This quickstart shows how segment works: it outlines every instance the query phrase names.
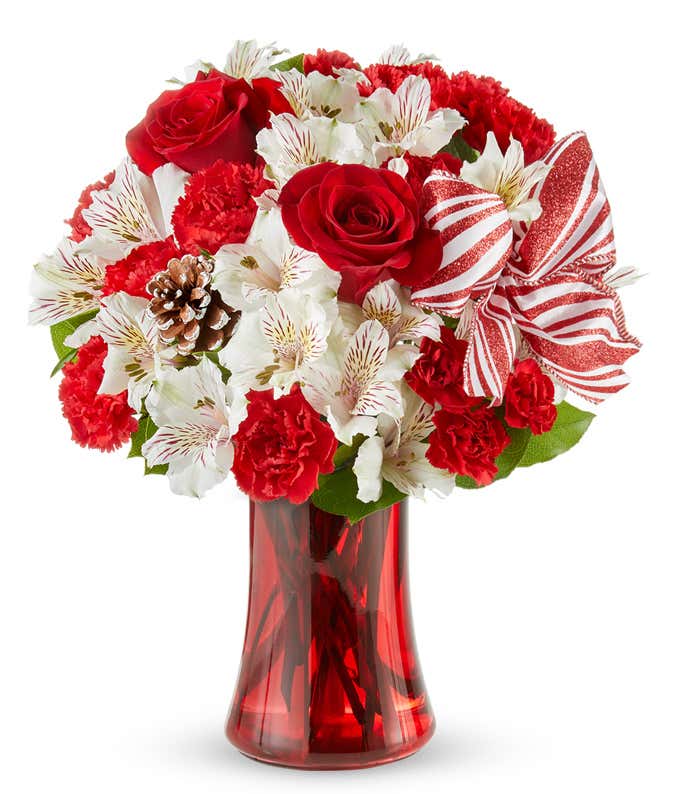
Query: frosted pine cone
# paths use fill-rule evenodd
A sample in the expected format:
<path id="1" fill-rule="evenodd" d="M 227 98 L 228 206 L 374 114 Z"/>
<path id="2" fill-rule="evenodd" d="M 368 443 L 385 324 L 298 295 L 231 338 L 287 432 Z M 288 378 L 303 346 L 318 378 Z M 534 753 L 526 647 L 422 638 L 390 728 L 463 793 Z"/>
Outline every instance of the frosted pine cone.
<path id="1" fill-rule="evenodd" d="M 208 258 L 185 255 L 180 259 L 174 258 L 169 261 L 166 270 L 159 273 L 148 283 L 147 288 L 152 297 L 148 310 L 158 324 L 161 339 L 167 344 L 176 343 L 178 352 L 185 356 L 193 352 L 217 350 L 228 340 L 236 320 L 236 315 L 222 300 L 219 294 L 210 287 L 213 264 Z"/>

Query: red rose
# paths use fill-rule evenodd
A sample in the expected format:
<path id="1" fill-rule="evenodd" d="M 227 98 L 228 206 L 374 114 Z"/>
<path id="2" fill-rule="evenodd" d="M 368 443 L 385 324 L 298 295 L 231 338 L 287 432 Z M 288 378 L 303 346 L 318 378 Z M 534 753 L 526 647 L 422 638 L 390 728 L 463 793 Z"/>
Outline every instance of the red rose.
<path id="1" fill-rule="evenodd" d="M 126 141 L 129 154 L 143 172 L 149 174 L 168 161 L 191 173 L 213 164 L 217 160 L 253 163 L 255 159 L 255 138 L 257 133 L 268 124 L 270 110 L 276 113 L 290 111 L 290 107 L 278 90 L 278 83 L 267 78 L 254 79 L 251 86 L 244 80 L 231 77 L 213 69 L 206 75 L 200 71 L 195 81 L 187 84 L 178 90 L 166 90 L 149 106 L 145 118 L 128 133 Z"/>
<path id="2" fill-rule="evenodd" d="M 157 241 L 141 245 L 131 251 L 125 258 L 107 266 L 102 291 L 103 295 L 109 295 L 118 292 L 124 292 L 133 296 L 143 297 L 149 299 L 150 295 L 146 287 L 149 281 L 159 272 L 165 270 L 170 259 L 181 257 L 181 253 L 172 238 L 161 241 Z"/>
<path id="3" fill-rule="evenodd" d="M 333 472 L 333 457 L 337 448 L 337 442 L 331 429 L 308 404 L 299 389 L 295 389 L 289 395 L 274 399 L 273 390 L 249 392 L 248 413 L 234 438 L 235 455 L 232 469 L 238 486 L 253 499 L 263 501 L 285 498 L 296 505 L 306 501 L 317 487 L 319 474 Z"/>
<path id="4" fill-rule="evenodd" d="M 451 411 L 464 411 L 483 402 L 478 398 L 470 397 L 464 390 L 463 368 L 467 345 L 465 341 L 456 338 L 452 329 L 444 326 L 441 329 L 441 341 L 437 342 L 428 338 L 423 339 L 421 343 L 421 354 L 410 371 L 404 376 L 407 383 L 421 398 L 431 405 L 439 404 L 445 409 Z"/>
<path id="5" fill-rule="evenodd" d="M 203 249 L 214 255 L 221 246 L 230 243 L 243 243 L 249 234 L 257 209 L 253 199 L 274 184 L 263 178 L 263 166 L 219 161 L 195 174 L 187 181 L 184 194 L 179 200 L 173 214 L 173 230 L 178 241 L 185 251 L 197 256 Z"/>
<path id="6" fill-rule="evenodd" d="M 335 76 L 335 68 L 343 68 L 360 70 L 359 64 L 348 54 L 338 50 L 329 51 L 322 49 L 318 49 L 315 55 L 311 54 L 305 54 L 303 61 L 303 68 L 305 74 L 316 71 L 327 76 Z"/>
<path id="7" fill-rule="evenodd" d="M 526 359 L 517 363 L 507 383 L 505 393 L 505 420 L 510 427 L 519 428 L 529 427 L 534 436 L 549 431 L 555 422 L 557 411 L 554 402 L 554 385 L 550 377 L 543 372 L 535 360 Z"/>
<path id="8" fill-rule="evenodd" d="M 129 404 L 127 390 L 115 395 L 98 393 L 104 374 L 103 363 L 108 347 L 100 336 L 95 336 L 81 347 L 74 361 L 66 364 L 63 369 L 64 376 L 59 388 L 63 414 L 70 424 L 73 440 L 81 446 L 107 451 L 112 451 L 128 441 L 132 433 L 138 429 L 138 423 Z"/>
<path id="9" fill-rule="evenodd" d="M 291 178 L 281 191 L 280 199 L 283 221 L 296 243 L 305 249 L 316 252 L 330 268 L 341 273 L 342 279 L 339 296 L 342 300 L 360 302 L 368 290 L 377 283 L 390 278 L 409 286 L 422 283 L 438 270 L 442 255 L 442 245 L 439 233 L 429 229 L 420 216 L 417 199 L 406 181 L 396 173 L 385 169 L 372 169 L 362 165 L 341 165 L 323 163 L 301 170 Z"/>
<path id="10" fill-rule="evenodd" d="M 499 470 L 494 461 L 511 441 L 502 423 L 491 408 L 482 407 L 467 412 L 452 412 L 441 410 L 434 414 L 433 421 L 435 428 L 429 439 L 429 445 L 426 455 L 432 465 L 458 475 L 470 476 L 479 485 L 489 485 Z"/>

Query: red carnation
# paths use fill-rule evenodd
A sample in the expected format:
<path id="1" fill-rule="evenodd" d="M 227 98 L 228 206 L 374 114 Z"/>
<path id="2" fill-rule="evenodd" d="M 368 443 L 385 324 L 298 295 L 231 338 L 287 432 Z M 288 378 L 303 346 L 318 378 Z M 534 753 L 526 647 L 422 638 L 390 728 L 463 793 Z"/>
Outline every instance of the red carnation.
<path id="1" fill-rule="evenodd" d="M 187 182 L 184 194 L 179 200 L 173 214 L 173 227 L 176 238 L 186 252 L 197 255 L 204 250 L 214 255 L 223 244 L 244 242 L 251 228 L 257 209 L 253 198 L 274 185 L 263 177 L 263 168 L 261 164 L 253 165 L 219 160 L 206 169 L 196 172 Z"/>
<path id="2" fill-rule="evenodd" d="M 213 164 L 218 159 L 230 161 L 255 163 L 255 139 L 258 132 L 269 124 L 269 113 L 291 112 L 290 106 L 278 89 L 280 84 L 268 78 L 256 78 L 250 84 L 213 69 L 207 74 L 199 72 L 195 80 L 179 89 L 165 91 L 149 106 L 145 118 L 127 134 L 126 142 L 129 154 L 143 172 L 148 174 L 169 161 L 192 173 Z"/>
<path id="3" fill-rule="evenodd" d="M 101 337 L 94 336 L 79 349 L 76 360 L 65 365 L 63 369 L 64 376 L 59 388 L 63 414 L 70 424 L 73 440 L 81 446 L 107 451 L 112 451 L 128 441 L 138 427 L 133 410 L 129 405 L 127 391 L 115 395 L 97 394 L 104 375 L 103 364 L 108 348 Z"/>
<path id="4" fill-rule="evenodd" d="M 527 164 L 537 159 L 555 142 L 555 130 L 546 120 L 538 118 L 531 109 L 509 96 L 508 90 L 491 77 L 478 77 L 468 72 L 462 72 L 449 77 L 441 67 L 430 62 L 397 66 L 378 64 L 367 67 L 364 71 L 370 81 L 370 85 L 359 84 L 361 94 L 369 95 L 378 88 L 383 86 L 394 92 L 409 75 L 418 75 L 426 78 L 431 86 L 431 110 L 446 107 L 458 110 L 468 122 L 461 132 L 463 138 L 470 146 L 479 151 L 484 149 L 487 132 L 493 131 L 502 150 L 506 150 L 511 135 L 522 143 Z"/>
<path id="5" fill-rule="evenodd" d="M 329 51 L 322 49 L 318 49 L 316 54 L 308 54 L 304 55 L 303 64 L 304 73 L 309 74 L 310 72 L 317 71 L 328 76 L 335 76 L 335 68 L 343 68 L 359 70 L 360 68 L 359 64 L 348 54 L 338 50 Z"/>
<path id="6" fill-rule="evenodd" d="M 279 195 L 284 224 L 296 243 L 307 250 L 315 251 L 330 268 L 341 273 L 342 279 L 339 291 L 340 300 L 361 302 L 366 292 L 378 282 L 391 278 L 402 284 L 410 286 L 424 282 L 438 269 L 441 262 L 442 246 L 439 232 L 429 228 L 422 218 L 416 197 L 407 182 L 400 175 L 386 169 L 374 169 L 361 165 L 338 165 L 326 162 L 298 171 L 286 184 Z"/>
<path id="7" fill-rule="evenodd" d="M 546 120 L 540 118 L 528 107 L 509 96 L 507 89 L 491 77 L 478 77 L 468 72 L 462 72 L 451 77 L 451 107 L 456 109 L 468 120 L 461 133 L 466 142 L 476 150 L 482 151 L 485 147 L 487 131 L 493 131 L 502 151 L 507 149 L 511 135 L 523 145 L 526 163 L 530 163 L 541 157 L 555 141 L 555 130 Z"/>
<path id="8" fill-rule="evenodd" d="M 378 88 L 383 87 L 394 92 L 408 76 L 414 75 L 426 78 L 430 84 L 431 94 L 430 110 L 435 110 L 447 107 L 454 107 L 450 104 L 451 90 L 449 76 L 442 67 L 431 62 L 416 63 L 396 66 L 388 64 L 375 64 L 367 67 L 364 71 L 371 84 L 359 83 L 359 90 L 365 96 L 369 95 Z"/>
<path id="9" fill-rule="evenodd" d="M 510 427 L 519 428 L 529 427 L 534 435 L 541 434 L 550 430 L 556 420 L 557 412 L 554 402 L 554 385 L 550 377 L 543 372 L 534 359 L 524 359 L 515 365 L 514 372 L 510 375 L 505 392 L 505 420 Z"/>
<path id="10" fill-rule="evenodd" d="M 243 420 L 234 439 L 235 455 L 232 469 L 238 486 L 253 499 L 263 501 L 285 498 L 295 504 L 300 504 L 309 498 L 317 486 L 319 473 L 327 474 L 333 471 L 333 457 L 338 444 L 331 429 L 305 400 L 298 388 L 289 394 L 274 400 L 273 390 L 249 392 L 248 416 Z"/>
<path id="11" fill-rule="evenodd" d="M 453 412 L 442 410 L 436 412 L 433 418 L 435 429 L 429 439 L 429 445 L 426 455 L 428 459 L 434 466 L 448 471 L 453 474 L 471 477 L 479 485 L 487 485 L 491 483 L 498 471 L 495 460 L 509 443 L 510 439 L 502 423 L 491 408 L 481 407 L 473 411 Z"/>
<path id="12" fill-rule="evenodd" d="M 425 337 L 421 343 L 421 354 L 410 371 L 404 376 L 407 383 L 421 398 L 431 405 L 439 404 L 448 411 L 465 411 L 483 402 L 478 398 L 470 397 L 464 390 L 463 368 L 467 345 L 465 341 L 456 338 L 453 330 L 447 327 L 441 327 L 441 341 L 438 342 Z"/>
<path id="13" fill-rule="evenodd" d="M 79 198 L 79 202 L 71 219 L 64 221 L 71 226 L 72 232 L 70 238 L 76 242 L 81 242 L 92 233 L 92 229 L 82 216 L 83 211 L 91 206 L 92 202 L 92 193 L 106 188 L 111 184 L 115 176 L 115 172 L 110 172 L 101 180 L 90 185 L 83 190 Z"/>
<path id="14" fill-rule="evenodd" d="M 149 298 L 149 294 L 146 288 L 149 281 L 159 272 L 166 269 L 167 264 L 170 259 L 181 256 L 181 253 L 170 237 L 164 241 L 159 241 L 146 244 L 137 247 L 125 258 L 106 267 L 103 289 L 103 294 L 107 295 L 117 292 L 124 292 L 133 296 Z"/>

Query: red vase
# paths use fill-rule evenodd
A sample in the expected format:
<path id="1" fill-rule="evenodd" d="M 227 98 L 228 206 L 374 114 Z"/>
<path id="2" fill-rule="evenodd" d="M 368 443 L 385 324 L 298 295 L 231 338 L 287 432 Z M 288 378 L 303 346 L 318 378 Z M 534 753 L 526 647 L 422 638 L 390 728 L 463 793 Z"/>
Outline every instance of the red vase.
<path id="1" fill-rule="evenodd" d="M 249 604 L 244 647 L 238 680 L 226 728 L 227 737 L 243 754 L 268 763 L 311 769 L 334 769 L 372 766 L 406 757 L 422 747 L 434 733 L 435 723 L 422 678 L 413 635 L 408 586 L 406 502 L 386 509 L 355 523 L 323 511 L 308 503 L 296 506 L 281 500 L 267 503 L 251 503 L 250 522 L 251 563 Z"/>

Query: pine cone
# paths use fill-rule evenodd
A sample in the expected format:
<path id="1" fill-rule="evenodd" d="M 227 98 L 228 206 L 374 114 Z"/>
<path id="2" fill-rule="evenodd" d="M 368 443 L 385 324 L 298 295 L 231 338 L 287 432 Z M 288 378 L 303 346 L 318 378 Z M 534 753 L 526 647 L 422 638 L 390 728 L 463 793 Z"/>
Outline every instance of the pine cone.
<path id="1" fill-rule="evenodd" d="M 210 288 L 213 265 L 209 259 L 185 255 L 180 259 L 174 258 L 169 261 L 166 270 L 159 273 L 148 283 L 147 289 L 152 296 L 148 311 L 158 324 L 161 339 L 167 344 L 176 343 L 178 352 L 184 356 L 196 351 L 211 351 L 219 348 L 229 339 L 238 315 L 223 302 L 218 292 Z"/>

